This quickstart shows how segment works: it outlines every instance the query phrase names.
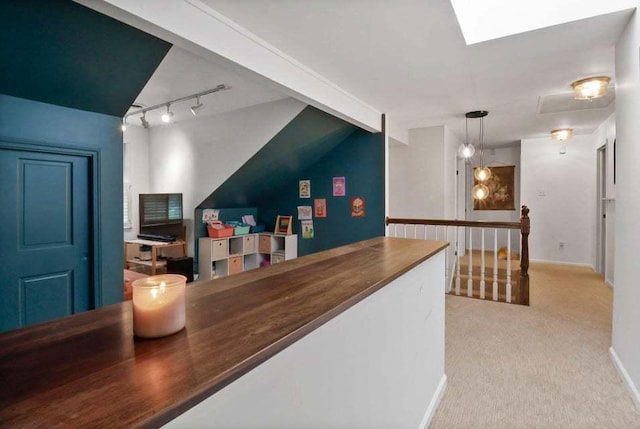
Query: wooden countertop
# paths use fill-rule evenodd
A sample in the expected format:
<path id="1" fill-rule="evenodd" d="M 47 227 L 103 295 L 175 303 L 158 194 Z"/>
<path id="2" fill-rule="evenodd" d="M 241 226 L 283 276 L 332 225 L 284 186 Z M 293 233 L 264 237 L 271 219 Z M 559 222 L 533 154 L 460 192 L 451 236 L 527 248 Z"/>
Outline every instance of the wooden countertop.
<path id="1" fill-rule="evenodd" d="M 313 330 L 447 246 L 446 242 L 415 240 L 381 237 L 306 256 L 298 259 L 221 279 L 190 284 L 187 288 L 187 314 L 186 329 L 172 336 L 151 340 L 134 339 L 132 332 L 132 302 L 125 302 L 31 327 L 0 334 L 0 427 L 156 427 L 171 420 Z"/>

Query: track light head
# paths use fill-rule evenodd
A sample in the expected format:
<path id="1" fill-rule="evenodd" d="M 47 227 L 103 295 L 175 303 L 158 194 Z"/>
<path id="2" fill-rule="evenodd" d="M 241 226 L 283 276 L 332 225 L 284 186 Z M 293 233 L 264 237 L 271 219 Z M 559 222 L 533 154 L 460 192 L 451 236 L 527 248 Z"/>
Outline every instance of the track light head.
<path id="1" fill-rule="evenodd" d="M 196 105 L 192 106 L 191 106 L 190 110 L 193 115 L 196 116 L 198 115 L 199 111 L 204 105 L 201 103 L 200 102 L 200 96 L 197 96 L 196 101 Z"/>
<path id="2" fill-rule="evenodd" d="M 169 123 L 171 120 L 173 116 L 173 112 L 170 111 L 170 104 L 167 104 L 166 107 L 166 112 L 162 114 L 161 119 L 164 123 Z"/>
<path id="3" fill-rule="evenodd" d="M 146 112 L 143 112 L 143 113 L 140 119 L 142 126 L 146 129 L 150 128 L 150 125 L 146 118 Z"/>

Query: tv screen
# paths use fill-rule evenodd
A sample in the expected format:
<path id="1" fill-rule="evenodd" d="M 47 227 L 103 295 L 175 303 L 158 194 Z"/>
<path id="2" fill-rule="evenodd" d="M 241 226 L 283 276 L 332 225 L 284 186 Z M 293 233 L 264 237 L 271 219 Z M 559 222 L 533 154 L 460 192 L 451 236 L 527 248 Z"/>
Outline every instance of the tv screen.
<path id="1" fill-rule="evenodd" d="M 154 194 L 139 194 L 139 210 L 140 232 L 143 233 L 164 234 L 178 237 L 182 236 L 183 215 L 182 198 L 182 193 L 158 193 Z"/>

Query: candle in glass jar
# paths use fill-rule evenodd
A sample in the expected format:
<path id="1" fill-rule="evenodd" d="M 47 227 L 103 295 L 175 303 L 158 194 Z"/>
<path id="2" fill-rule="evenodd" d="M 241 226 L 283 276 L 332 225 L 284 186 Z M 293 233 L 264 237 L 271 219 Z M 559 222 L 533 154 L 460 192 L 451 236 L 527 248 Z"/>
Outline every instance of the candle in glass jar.
<path id="1" fill-rule="evenodd" d="M 134 334 L 139 337 L 146 338 L 154 338 L 169 335 L 179 331 L 185 327 L 185 299 L 186 277 L 179 275 L 167 274 L 142 278 L 134 281 L 132 285 L 133 293 L 132 303 L 133 307 L 133 320 Z"/>

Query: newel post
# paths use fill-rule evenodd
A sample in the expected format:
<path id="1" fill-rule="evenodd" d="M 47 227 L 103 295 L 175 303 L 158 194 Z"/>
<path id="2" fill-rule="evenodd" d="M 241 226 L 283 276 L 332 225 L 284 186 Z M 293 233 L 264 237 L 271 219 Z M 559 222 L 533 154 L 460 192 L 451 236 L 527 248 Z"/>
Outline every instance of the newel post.
<path id="1" fill-rule="evenodd" d="M 520 287 L 520 292 L 519 303 L 523 305 L 529 305 L 529 277 L 528 273 L 529 263 L 529 257 L 528 238 L 530 231 L 530 226 L 529 209 L 526 205 L 522 205 L 521 210 L 521 216 L 520 221 L 521 227 L 522 247 L 521 252 Z"/>

